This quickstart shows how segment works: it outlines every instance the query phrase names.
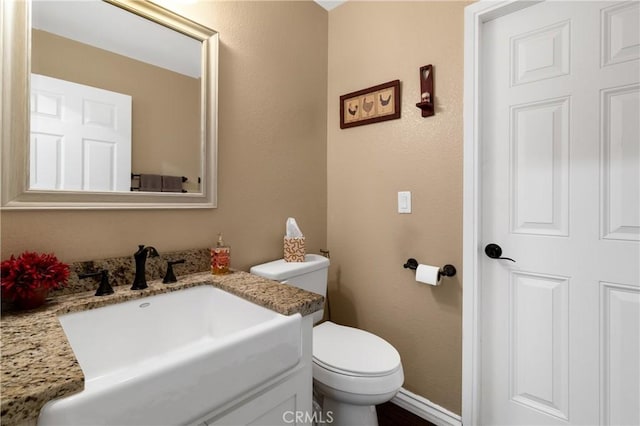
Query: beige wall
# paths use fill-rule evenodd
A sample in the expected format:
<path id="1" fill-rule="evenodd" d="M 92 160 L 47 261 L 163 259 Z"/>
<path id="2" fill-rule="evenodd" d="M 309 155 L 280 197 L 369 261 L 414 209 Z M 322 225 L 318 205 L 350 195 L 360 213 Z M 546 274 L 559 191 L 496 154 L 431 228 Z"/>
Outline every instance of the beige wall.
<path id="1" fill-rule="evenodd" d="M 334 321 L 372 331 L 391 342 L 400 352 L 405 373 L 405 388 L 457 413 L 461 412 L 462 194 L 463 2 L 367 2 L 349 1 L 329 13 L 328 135 L 328 244 L 331 251 L 330 292 L 331 314 Z M 339 96 L 395 79 L 401 80 L 402 108 L 401 119 L 342 130 L 339 126 Z M 419 262 L 437 265 L 454 264 L 460 273 L 437 288 L 416 283 L 413 272 L 402 268 L 409 257 L 415 257 Z M 436 116 L 423 119 L 414 104 L 420 101 L 419 67 L 434 64 Z M 412 191 L 413 214 L 397 214 L 397 191 Z"/>
<path id="2" fill-rule="evenodd" d="M 40 30 L 32 30 L 32 72 L 132 96 L 132 172 L 184 176 L 191 180 L 183 186 L 190 191 L 200 190 L 196 180 L 200 175 L 200 79 L 187 76 Z"/>
<path id="3" fill-rule="evenodd" d="M 205 210 L 121 211 L 61 211 L 1 212 L 2 259 L 25 250 L 54 252 L 66 262 L 132 254 L 139 243 L 154 245 L 160 252 L 209 246 L 215 243 L 217 232 L 223 232 L 226 240 L 232 247 L 232 267 L 245 269 L 254 264 L 282 256 L 282 240 L 286 218 L 294 215 L 306 236 L 309 249 L 316 252 L 326 246 L 326 174 L 327 12 L 311 2 L 206 2 L 176 7 L 176 1 L 165 4 L 186 16 L 220 32 L 219 95 L 219 129 L 218 208 Z"/>

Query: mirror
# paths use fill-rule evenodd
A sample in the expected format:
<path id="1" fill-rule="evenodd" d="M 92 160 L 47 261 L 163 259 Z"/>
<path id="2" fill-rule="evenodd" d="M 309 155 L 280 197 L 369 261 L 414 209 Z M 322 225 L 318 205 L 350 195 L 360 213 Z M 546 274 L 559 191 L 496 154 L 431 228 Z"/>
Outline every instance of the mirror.
<path id="1" fill-rule="evenodd" d="M 3 17 L 14 25 L 2 25 L 3 44 L 14 48 L 2 50 L 3 89 L 2 112 L 2 209 L 65 208 L 152 208 L 216 207 L 216 200 L 217 36 L 215 32 L 150 2 L 129 0 L 96 0 L 72 3 L 54 0 L 36 0 L 32 2 L 2 2 Z"/>

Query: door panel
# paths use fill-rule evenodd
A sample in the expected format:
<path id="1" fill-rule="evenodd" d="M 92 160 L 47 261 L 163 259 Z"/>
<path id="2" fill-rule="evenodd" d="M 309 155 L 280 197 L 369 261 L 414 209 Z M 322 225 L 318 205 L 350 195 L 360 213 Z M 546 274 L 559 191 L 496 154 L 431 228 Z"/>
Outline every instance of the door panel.
<path id="1" fill-rule="evenodd" d="M 611 65 L 627 61 L 638 59 L 640 56 L 640 45 L 637 43 L 640 38 L 640 4 L 636 1 L 620 3 L 602 9 L 602 62 L 603 66 Z"/>
<path id="2" fill-rule="evenodd" d="M 116 175 L 118 171 L 118 167 L 116 159 L 118 146 L 116 142 L 95 140 L 85 138 L 83 141 L 83 155 L 84 181 L 84 189 L 95 191 L 105 191 L 114 190 L 113 184 L 116 180 Z"/>
<path id="3" fill-rule="evenodd" d="M 511 40 L 511 52 L 512 86 L 516 85 L 569 74 L 570 63 L 569 52 L 570 22 L 566 21 L 517 36 Z"/>
<path id="4" fill-rule="evenodd" d="M 567 236 L 568 232 L 568 187 L 569 119 L 570 98 L 563 98 L 512 107 L 511 118 L 511 180 L 512 201 L 511 216 L 512 232 L 516 233 Z"/>
<path id="5" fill-rule="evenodd" d="M 569 280 L 564 277 L 552 276 L 523 272 L 512 272 L 510 279 L 511 298 L 510 303 L 511 308 L 509 321 L 511 328 L 510 364 L 512 369 L 510 376 L 511 400 L 559 418 L 567 420 L 568 416 L 569 391 L 568 384 L 569 369 L 568 360 L 568 300 Z"/>
<path id="6" fill-rule="evenodd" d="M 601 399 L 602 411 L 602 425 L 635 425 L 640 424 L 640 414 L 637 410 L 639 395 L 637 383 L 628 377 L 640 378 L 640 352 L 638 344 L 627 336 L 640 336 L 640 318 L 637 314 L 640 310 L 640 293 L 639 288 L 611 283 L 601 282 L 602 299 L 601 338 L 602 357 L 601 361 L 602 383 Z"/>
<path id="7" fill-rule="evenodd" d="M 632 159 L 640 157 L 640 133 L 637 123 L 640 116 L 640 85 L 633 85 L 619 88 L 607 89 L 602 91 L 601 121 L 602 125 L 602 146 L 601 165 L 603 196 L 601 201 L 602 217 L 602 237 L 608 239 L 631 240 L 640 240 L 640 165 Z"/>
<path id="8" fill-rule="evenodd" d="M 40 133 L 32 132 L 30 137 L 31 139 L 30 164 L 32 165 L 31 178 L 31 188 L 61 189 L 61 178 L 63 171 L 62 159 L 63 143 L 64 142 L 63 135 Z"/>

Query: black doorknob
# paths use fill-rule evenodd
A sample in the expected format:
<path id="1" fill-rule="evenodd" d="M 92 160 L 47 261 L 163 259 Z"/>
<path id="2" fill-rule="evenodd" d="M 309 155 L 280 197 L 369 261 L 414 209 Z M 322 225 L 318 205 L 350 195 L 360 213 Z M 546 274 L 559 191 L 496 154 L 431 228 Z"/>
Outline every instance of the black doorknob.
<path id="1" fill-rule="evenodd" d="M 485 254 L 489 257 L 493 259 L 500 259 L 509 260 L 513 262 L 515 262 L 516 261 L 512 259 L 507 257 L 502 257 L 502 250 L 500 246 L 494 243 L 489 243 L 485 248 Z"/>

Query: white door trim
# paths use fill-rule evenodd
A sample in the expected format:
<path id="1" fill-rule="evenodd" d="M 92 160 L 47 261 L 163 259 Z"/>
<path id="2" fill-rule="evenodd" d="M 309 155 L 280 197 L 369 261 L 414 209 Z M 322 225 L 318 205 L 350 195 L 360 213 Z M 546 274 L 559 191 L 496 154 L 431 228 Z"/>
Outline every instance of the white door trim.
<path id="1" fill-rule="evenodd" d="M 481 334 L 480 314 L 481 288 L 480 257 L 482 253 L 481 190 L 481 160 L 480 155 L 483 142 L 481 138 L 482 119 L 479 104 L 482 95 L 481 78 L 481 67 L 482 35 L 484 23 L 493 19 L 510 14 L 540 1 L 528 1 L 516 0 L 500 1 L 482 0 L 465 8 L 464 38 L 464 111 L 463 202 L 463 262 L 464 266 L 463 289 L 463 339 L 462 374 L 462 425 L 477 425 L 479 420 L 480 388 L 481 379 L 480 374 Z"/>

